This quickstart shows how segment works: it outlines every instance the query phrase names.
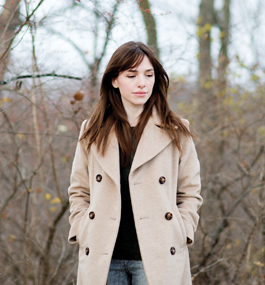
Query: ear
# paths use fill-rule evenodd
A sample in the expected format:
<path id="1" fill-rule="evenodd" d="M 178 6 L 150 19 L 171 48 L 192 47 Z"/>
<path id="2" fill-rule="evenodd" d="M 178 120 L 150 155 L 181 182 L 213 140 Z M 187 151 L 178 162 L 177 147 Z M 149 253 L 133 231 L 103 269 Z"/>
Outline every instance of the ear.
<path id="1" fill-rule="evenodd" d="M 116 79 L 112 79 L 112 85 L 114 88 L 118 88 L 117 77 Z"/>

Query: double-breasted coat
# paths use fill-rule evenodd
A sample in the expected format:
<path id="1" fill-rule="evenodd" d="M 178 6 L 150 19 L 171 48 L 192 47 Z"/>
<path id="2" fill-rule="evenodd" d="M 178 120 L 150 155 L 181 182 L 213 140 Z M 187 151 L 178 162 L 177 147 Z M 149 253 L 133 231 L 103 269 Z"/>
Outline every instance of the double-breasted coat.
<path id="1" fill-rule="evenodd" d="M 149 285 L 186 285 L 191 284 L 190 264 L 186 238 L 190 238 L 192 244 L 199 217 L 197 211 L 202 202 L 200 194 L 200 168 L 194 144 L 192 138 L 183 136 L 181 140 L 182 152 L 180 152 L 164 129 L 160 127 L 160 119 L 154 110 L 147 124 L 140 140 L 134 157 L 129 176 L 130 193 L 136 230 L 144 268 Z M 87 141 L 78 142 L 72 168 L 71 183 L 69 188 L 70 202 L 70 224 L 69 243 L 79 243 L 79 259 L 77 285 L 105 285 L 120 223 L 121 211 L 119 148 L 115 132 L 110 133 L 108 146 L 104 156 L 99 152 L 94 144 L 87 152 Z M 82 123 L 80 135 L 84 131 L 85 122 Z"/>

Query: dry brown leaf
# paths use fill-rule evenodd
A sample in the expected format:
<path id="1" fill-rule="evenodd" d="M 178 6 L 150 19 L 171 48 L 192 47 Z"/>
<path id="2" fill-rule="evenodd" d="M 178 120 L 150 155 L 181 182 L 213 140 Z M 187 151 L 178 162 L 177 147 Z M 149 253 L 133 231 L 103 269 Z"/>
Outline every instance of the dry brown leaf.
<path id="1" fill-rule="evenodd" d="M 84 97 L 84 92 L 81 90 L 79 90 L 75 93 L 74 98 L 76 101 L 81 101 Z"/>

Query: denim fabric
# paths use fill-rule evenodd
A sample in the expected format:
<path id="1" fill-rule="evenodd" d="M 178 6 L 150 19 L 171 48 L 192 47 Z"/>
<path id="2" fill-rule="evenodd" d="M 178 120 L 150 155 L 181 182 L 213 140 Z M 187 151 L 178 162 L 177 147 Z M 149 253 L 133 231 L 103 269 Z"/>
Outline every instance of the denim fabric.
<path id="1" fill-rule="evenodd" d="M 111 262 L 107 281 L 107 285 L 148 285 L 148 284 L 144 270 L 142 261 L 136 260 L 119 260 L 113 259 Z"/>

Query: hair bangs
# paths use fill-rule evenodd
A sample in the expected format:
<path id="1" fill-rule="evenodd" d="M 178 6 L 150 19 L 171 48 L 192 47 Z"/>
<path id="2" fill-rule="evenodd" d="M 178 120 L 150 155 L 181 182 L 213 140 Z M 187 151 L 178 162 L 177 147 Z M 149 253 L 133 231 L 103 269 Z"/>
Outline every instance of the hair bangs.
<path id="1" fill-rule="evenodd" d="M 129 69 L 133 69 L 140 65 L 143 60 L 143 59 L 146 54 L 138 47 L 137 46 L 136 50 L 133 50 L 128 53 L 128 55 L 126 55 L 124 59 L 124 63 L 119 71 L 122 72 Z"/>

